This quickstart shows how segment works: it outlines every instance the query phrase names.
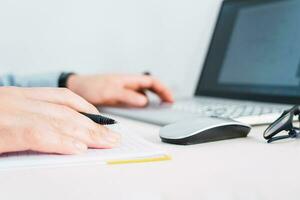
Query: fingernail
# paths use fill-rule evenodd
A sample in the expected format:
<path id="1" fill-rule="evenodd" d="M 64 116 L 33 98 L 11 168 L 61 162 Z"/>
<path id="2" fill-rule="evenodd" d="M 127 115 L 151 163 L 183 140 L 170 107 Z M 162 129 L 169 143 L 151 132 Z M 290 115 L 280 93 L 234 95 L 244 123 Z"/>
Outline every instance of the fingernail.
<path id="1" fill-rule="evenodd" d="M 76 148 L 79 152 L 85 152 L 87 150 L 87 146 L 84 144 L 80 142 L 74 141 L 73 143 Z"/>

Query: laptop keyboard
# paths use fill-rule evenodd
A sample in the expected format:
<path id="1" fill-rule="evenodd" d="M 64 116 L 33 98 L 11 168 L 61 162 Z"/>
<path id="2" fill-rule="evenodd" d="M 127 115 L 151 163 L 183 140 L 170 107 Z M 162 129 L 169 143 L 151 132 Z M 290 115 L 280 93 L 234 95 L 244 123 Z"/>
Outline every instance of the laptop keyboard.
<path id="1" fill-rule="evenodd" d="M 257 116 L 266 114 L 277 113 L 282 113 L 282 111 L 288 108 L 281 106 L 272 106 L 268 105 L 251 103 L 247 104 L 243 104 L 231 103 L 225 102 L 221 104 L 220 102 L 208 101 L 202 101 L 198 103 L 194 102 L 185 102 L 175 104 L 171 106 L 172 109 L 178 111 L 184 112 L 188 112 L 205 116 L 219 117 L 230 118 L 236 118 L 248 116 Z"/>

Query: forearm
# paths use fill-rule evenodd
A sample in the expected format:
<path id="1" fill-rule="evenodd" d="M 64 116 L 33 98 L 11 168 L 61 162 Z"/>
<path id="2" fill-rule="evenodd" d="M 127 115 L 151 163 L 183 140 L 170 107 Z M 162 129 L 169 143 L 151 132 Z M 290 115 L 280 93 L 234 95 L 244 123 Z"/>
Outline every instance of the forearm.
<path id="1" fill-rule="evenodd" d="M 0 77 L 0 86 L 8 86 L 27 87 L 58 87 L 58 81 L 61 74 L 60 72 L 56 72 L 54 73 L 49 73 L 32 75 L 22 76 L 15 75 L 9 74 L 1 76 Z"/>

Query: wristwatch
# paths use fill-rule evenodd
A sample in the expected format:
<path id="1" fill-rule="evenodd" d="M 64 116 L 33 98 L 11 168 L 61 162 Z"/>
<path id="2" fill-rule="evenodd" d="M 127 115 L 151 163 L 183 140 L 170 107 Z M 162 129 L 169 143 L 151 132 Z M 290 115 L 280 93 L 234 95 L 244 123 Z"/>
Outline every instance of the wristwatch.
<path id="1" fill-rule="evenodd" d="M 58 81 L 58 87 L 67 87 L 67 83 L 68 79 L 70 76 L 76 74 L 72 72 L 64 72 L 60 74 Z"/>

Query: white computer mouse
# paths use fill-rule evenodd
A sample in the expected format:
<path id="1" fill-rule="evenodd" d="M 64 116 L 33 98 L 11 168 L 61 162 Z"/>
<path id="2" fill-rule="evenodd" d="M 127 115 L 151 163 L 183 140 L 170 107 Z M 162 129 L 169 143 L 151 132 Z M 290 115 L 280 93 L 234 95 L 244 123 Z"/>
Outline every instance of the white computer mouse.
<path id="1" fill-rule="evenodd" d="M 251 126 L 229 119 L 210 117 L 202 117 L 196 118 L 188 119 L 162 127 L 160 130 L 160 137 L 162 141 L 168 143 L 185 145 L 202 143 L 235 138 L 243 137 L 247 137 L 247 136 L 251 129 Z"/>

